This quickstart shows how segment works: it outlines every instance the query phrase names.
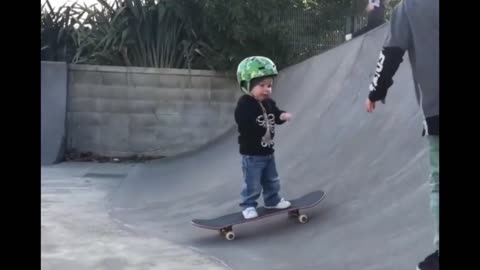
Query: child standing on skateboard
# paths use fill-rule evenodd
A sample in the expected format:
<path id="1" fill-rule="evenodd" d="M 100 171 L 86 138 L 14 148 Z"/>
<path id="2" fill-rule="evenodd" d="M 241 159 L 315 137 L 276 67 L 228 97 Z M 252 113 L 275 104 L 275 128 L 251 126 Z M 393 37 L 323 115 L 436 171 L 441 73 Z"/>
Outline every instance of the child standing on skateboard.
<path id="1" fill-rule="evenodd" d="M 264 204 L 266 208 L 284 209 L 290 207 L 291 203 L 281 198 L 279 194 L 280 186 L 274 155 L 274 144 L 275 124 L 279 125 L 291 119 L 291 114 L 278 109 L 275 102 L 271 98 L 273 79 L 278 73 L 273 61 L 265 57 L 254 56 L 244 59 L 237 67 L 237 80 L 244 95 L 239 98 L 235 112 L 235 120 L 238 127 L 240 151 L 242 158 L 242 168 L 245 186 L 241 193 L 242 199 L 240 206 L 244 209 L 242 213 L 245 219 L 250 219 L 258 216 L 256 209 L 258 199 L 263 191 Z"/>

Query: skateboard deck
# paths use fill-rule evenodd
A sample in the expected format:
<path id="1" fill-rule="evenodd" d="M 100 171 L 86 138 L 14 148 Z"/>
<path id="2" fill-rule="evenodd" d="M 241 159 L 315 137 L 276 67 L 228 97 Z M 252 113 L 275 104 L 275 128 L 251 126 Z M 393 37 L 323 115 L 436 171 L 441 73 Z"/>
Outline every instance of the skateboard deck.
<path id="1" fill-rule="evenodd" d="M 291 200 L 291 207 L 284 209 L 268 209 L 263 206 L 257 208 L 258 217 L 250 219 L 245 219 L 242 214 L 241 211 L 225 215 L 211 219 L 194 219 L 191 221 L 192 225 L 206 229 L 219 230 L 224 235 L 227 240 L 233 240 L 235 237 L 232 226 L 253 221 L 283 213 L 288 213 L 288 216 L 296 217 L 300 223 L 306 223 L 308 220 L 308 216 L 300 213 L 301 209 L 311 208 L 321 202 L 325 196 L 325 191 L 317 190 L 304 195 L 305 196 Z"/>

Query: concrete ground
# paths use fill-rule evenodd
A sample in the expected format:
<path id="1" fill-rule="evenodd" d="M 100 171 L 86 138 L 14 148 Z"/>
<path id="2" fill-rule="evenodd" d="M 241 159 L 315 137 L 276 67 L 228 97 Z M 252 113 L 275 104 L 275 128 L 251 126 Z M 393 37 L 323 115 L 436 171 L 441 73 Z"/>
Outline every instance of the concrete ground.
<path id="1" fill-rule="evenodd" d="M 107 207 L 108 201 L 108 194 L 120 185 L 127 172 L 132 166 L 123 164 L 66 163 L 42 168 L 41 218 L 41 266 L 43 270 L 82 270 L 90 269 L 113 270 L 156 269 L 175 270 L 190 269 L 194 268 L 214 270 L 229 269 L 220 261 L 212 257 L 204 255 L 190 247 L 181 246 L 158 238 L 137 233 L 115 221 L 110 215 Z"/>

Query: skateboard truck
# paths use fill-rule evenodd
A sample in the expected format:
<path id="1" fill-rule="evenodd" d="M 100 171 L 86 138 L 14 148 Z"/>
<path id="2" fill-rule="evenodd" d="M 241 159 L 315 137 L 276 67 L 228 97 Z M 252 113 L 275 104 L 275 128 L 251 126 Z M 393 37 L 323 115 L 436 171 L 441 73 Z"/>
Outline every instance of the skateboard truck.
<path id="1" fill-rule="evenodd" d="M 299 209 L 295 209 L 297 210 L 290 211 L 288 212 L 288 216 L 291 217 L 296 217 L 300 223 L 304 224 L 304 223 L 308 222 L 309 218 L 306 214 L 300 214 Z"/>
<path id="2" fill-rule="evenodd" d="M 218 231 L 228 240 L 234 240 L 235 238 L 235 233 L 233 231 L 232 226 L 228 226 L 230 227 L 223 228 Z"/>

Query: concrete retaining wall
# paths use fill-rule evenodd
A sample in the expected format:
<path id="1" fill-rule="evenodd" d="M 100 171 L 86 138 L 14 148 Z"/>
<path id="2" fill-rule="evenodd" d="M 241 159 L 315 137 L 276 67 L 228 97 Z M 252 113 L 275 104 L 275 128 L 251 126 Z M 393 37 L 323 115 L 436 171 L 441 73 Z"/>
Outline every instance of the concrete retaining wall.
<path id="1" fill-rule="evenodd" d="M 143 68 L 78 65 L 69 65 L 68 70 L 69 103 L 67 118 L 68 149 L 83 152 L 92 152 L 99 155 L 123 157 L 134 155 L 161 156 L 172 156 L 195 149 L 215 139 L 234 127 L 233 111 L 240 92 L 234 80 L 226 79 L 226 75 L 209 71 Z"/>
<path id="2" fill-rule="evenodd" d="M 61 161 L 64 156 L 66 115 L 67 99 L 67 64 L 59 62 L 42 62 L 41 65 L 41 165 L 49 165 Z"/>

